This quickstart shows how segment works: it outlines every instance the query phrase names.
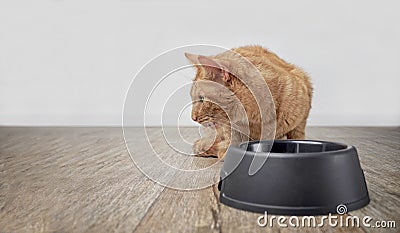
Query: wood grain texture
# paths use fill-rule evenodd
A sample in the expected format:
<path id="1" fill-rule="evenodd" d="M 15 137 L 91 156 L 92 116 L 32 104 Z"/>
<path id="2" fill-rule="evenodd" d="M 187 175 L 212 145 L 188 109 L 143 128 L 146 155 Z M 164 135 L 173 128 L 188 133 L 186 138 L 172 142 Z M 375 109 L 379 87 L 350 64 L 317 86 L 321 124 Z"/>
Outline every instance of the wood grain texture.
<path id="1" fill-rule="evenodd" d="M 320 228 L 281 228 L 277 226 L 261 228 L 257 224 L 258 214 L 237 210 L 221 204 L 218 200 L 219 192 L 215 186 L 193 191 L 184 191 L 166 188 L 150 180 L 137 169 L 129 156 L 120 128 L 58 128 L 0 127 L 0 232 L 195 232 L 375 232 L 398 232 L 398 227 L 394 229 L 355 228 L 334 228 L 327 226 Z M 400 225 L 400 152 L 400 127 L 384 127 L 377 128 L 359 127 L 309 127 L 306 134 L 309 139 L 336 141 L 351 144 L 357 147 L 369 190 L 371 203 L 366 207 L 348 214 L 362 217 L 368 215 L 377 220 L 394 220 Z M 161 129 L 157 128 L 149 128 L 149 138 L 160 152 L 165 152 L 163 158 L 172 163 L 191 169 L 209 166 L 218 162 L 214 159 L 183 157 L 169 150 L 162 139 Z M 184 128 L 182 133 L 189 141 L 195 139 L 195 128 Z M 195 182 L 202 178 L 196 177 L 190 181 Z"/>

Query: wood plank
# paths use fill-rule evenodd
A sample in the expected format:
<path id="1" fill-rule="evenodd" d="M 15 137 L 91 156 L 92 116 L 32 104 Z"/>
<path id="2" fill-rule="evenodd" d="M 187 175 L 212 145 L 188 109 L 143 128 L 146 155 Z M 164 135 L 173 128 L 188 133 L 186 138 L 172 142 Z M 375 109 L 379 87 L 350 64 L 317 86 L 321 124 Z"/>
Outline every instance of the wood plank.
<path id="1" fill-rule="evenodd" d="M 145 178 L 134 166 L 127 154 L 120 129 L 28 129 L 18 128 L 16 129 L 1 129 L 1 135 L 6 130 L 7 137 L 1 137 L 1 187 L 7 187 L 1 189 L 2 205 L 0 213 L 0 231 L 4 232 L 61 231 L 132 231 L 136 226 L 164 188 Z"/>
<path id="2" fill-rule="evenodd" d="M 219 192 L 216 185 L 198 190 L 187 191 L 164 188 L 142 174 L 132 162 L 126 149 L 121 128 L 95 128 L 73 127 L 69 128 L 45 127 L 0 127 L 0 232 L 46 232 L 53 231 L 106 232 L 110 231 L 125 232 L 248 232 L 348 232 L 375 232 L 374 228 L 334 228 L 327 226 L 320 228 L 281 228 L 277 226 L 262 228 L 256 225 L 259 214 L 234 209 L 218 202 Z M 400 171 L 400 127 L 308 127 L 307 138 L 343 142 L 357 146 L 361 164 L 364 169 L 372 203 L 360 210 L 349 212 L 350 215 L 363 216 L 368 215 L 377 220 L 395 220 L 399 225 L 400 207 Z M 218 163 L 216 159 L 208 159 L 185 156 L 172 150 L 163 138 L 162 131 L 158 128 L 148 128 L 149 139 L 164 161 L 180 168 L 190 170 L 207 167 Z M 188 177 L 177 171 L 166 175 L 154 168 L 154 176 L 166 177 L 173 182 L 187 182 L 193 185 L 200 185 L 204 178 L 217 179 L 213 170 L 204 177 L 198 176 Z M 195 128 L 182 129 L 182 136 L 189 141 L 195 140 L 198 135 Z M 180 144 L 178 132 L 172 132 L 171 144 L 189 150 L 190 144 Z M 397 229 L 384 229 L 395 233 Z M 140 148 L 146 153 L 145 147 Z"/>

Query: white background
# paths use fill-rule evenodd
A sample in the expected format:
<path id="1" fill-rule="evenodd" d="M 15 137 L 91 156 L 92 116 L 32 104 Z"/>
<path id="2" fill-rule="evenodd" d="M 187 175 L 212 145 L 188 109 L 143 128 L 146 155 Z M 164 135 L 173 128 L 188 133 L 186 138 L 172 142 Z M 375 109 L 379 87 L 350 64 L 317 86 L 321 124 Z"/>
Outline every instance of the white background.
<path id="1" fill-rule="evenodd" d="M 241 1 L 237 3 L 230 1 L 167 1 L 155 0 L 87 1 L 55 0 L 51 1 L 3 0 L 0 4 L 0 125 L 121 125 L 122 109 L 125 94 L 133 77 L 146 62 L 166 50 L 189 44 L 214 44 L 229 48 L 251 44 L 258 44 L 267 47 L 286 60 L 302 67 L 309 73 L 313 80 L 315 91 L 309 125 L 400 125 L 400 119 L 400 18 L 398 1 L 259 1 Z M 159 118 L 160 113 L 152 113 L 149 120 Z M 190 124 L 190 116 L 186 115 L 187 119 L 185 124 Z"/>

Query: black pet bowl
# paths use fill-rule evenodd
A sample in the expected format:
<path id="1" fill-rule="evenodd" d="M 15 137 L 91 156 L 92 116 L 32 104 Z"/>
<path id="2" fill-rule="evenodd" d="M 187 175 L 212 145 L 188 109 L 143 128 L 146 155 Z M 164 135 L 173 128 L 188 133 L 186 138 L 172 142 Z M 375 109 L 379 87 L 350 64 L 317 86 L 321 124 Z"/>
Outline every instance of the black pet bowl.
<path id="1" fill-rule="evenodd" d="M 363 172 L 361 168 L 355 147 L 332 142 L 301 140 L 277 140 L 273 141 L 256 141 L 243 143 L 238 147 L 229 147 L 221 173 L 220 190 L 220 201 L 229 206 L 244 210 L 255 212 L 288 215 L 319 215 L 338 212 L 337 207 L 343 204 L 350 211 L 366 206 L 370 202 Z M 249 175 L 250 164 L 255 156 L 268 156 L 269 156 L 263 166 L 253 175 Z M 342 208 L 340 214 L 344 213 Z"/>

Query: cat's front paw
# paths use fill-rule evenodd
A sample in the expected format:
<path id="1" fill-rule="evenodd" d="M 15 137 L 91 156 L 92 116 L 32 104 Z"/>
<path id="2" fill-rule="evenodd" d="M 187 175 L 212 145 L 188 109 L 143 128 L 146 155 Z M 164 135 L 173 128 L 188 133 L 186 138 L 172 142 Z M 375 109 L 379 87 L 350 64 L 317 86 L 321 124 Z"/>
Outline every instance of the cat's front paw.
<path id="1" fill-rule="evenodd" d="M 200 139 L 196 141 L 193 146 L 193 151 L 195 155 L 195 156 L 208 157 L 213 156 L 217 156 L 212 147 L 212 142 L 202 139 Z"/>
<path id="2" fill-rule="evenodd" d="M 220 149 L 216 154 L 216 155 L 218 158 L 219 159 L 222 161 L 224 161 L 224 158 L 226 154 L 227 150 L 225 149 Z"/>

